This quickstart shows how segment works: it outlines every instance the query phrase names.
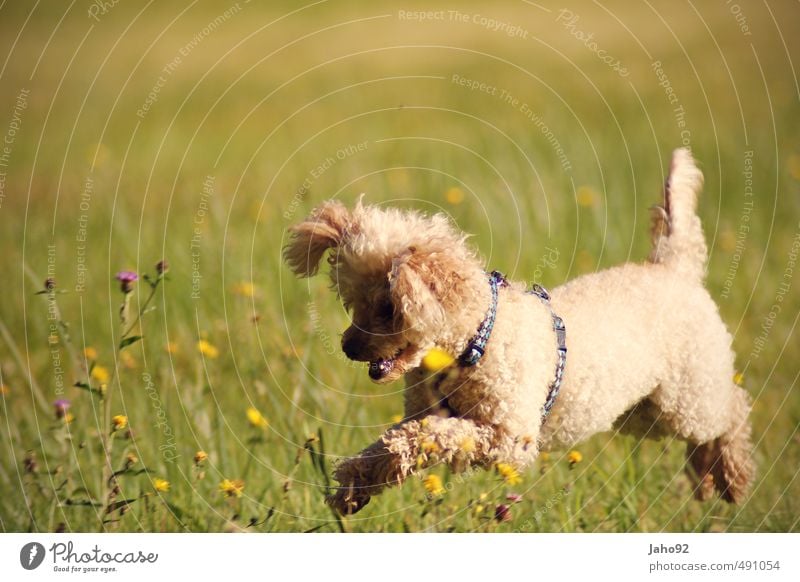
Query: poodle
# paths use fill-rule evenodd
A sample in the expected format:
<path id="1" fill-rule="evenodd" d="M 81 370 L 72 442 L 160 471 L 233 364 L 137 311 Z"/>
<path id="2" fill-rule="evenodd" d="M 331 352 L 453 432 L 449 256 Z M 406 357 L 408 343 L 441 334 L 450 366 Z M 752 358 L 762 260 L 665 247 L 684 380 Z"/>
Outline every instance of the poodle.
<path id="1" fill-rule="evenodd" d="M 742 502 L 754 477 L 747 392 L 735 384 L 731 338 L 704 283 L 707 249 L 696 207 L 703 179 L 688 149 L 675 150 L 661 205 L 654 207 L 652 252 L 645 264 L 626 264 L 578 277 L 548 293 L 540 287 L 529 290 L 495 272 L 490 274 L 447 217 L 359 204 L 351 211 L 337 201 L 326 201 L 292 230 L 283 256 L 295 275 L 314 276 L 327 250 L 333 287 L 352 316 L 352 325 L 343 332 L 342 350 L 349 359 L 368 363 L 371 380 L 384 384 L 405 376 L 404 418 L 358 455 L 338 463 L 333 476 L 340 484 L 326 501 L 341 514 L 354 514 L 385 487 L 396 485 L 421 468 L 443 462 L 460 471 L 471 465 L 490 467 L 501 462 L 523 469 L 542 451 L 574 445 L 596 433 L 610 430 L 650 437 L 672 436 L 687 442 L 687 467 L 697 499 L 708 499 L 716 491 L 726 502 Z M 431 349 L 452 354 L 452 365 L 437 369 L 422 364 Z"/>

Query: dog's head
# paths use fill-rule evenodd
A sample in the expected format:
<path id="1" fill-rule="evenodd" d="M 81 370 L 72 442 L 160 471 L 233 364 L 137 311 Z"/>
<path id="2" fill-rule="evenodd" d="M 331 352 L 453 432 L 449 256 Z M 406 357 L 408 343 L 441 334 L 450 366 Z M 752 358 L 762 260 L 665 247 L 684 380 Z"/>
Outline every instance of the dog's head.
<path id="1" fill-rule="evenodd" d="M 480 264 L 465 243 L 465 236 L 455 230 L 446 216 L 439 214 L 431 216 L 358 204 L 352 212 L 338 201 L 329 201 L 317 208 L 306 220 L 291 228 L 291 239 L 284 251 L 285 260 L 296 275 L 306 277 L 316 274 L 323 255 L 330 249 L 328 260 L 332 285 L 352 315 L 352 324 L 343 334 L 342 349 L 349 358 L 358 361 L 370 362 L 369 375 L 375 382 L 389 382 L 418 366 L 426 351 L 434 345 L 460 350 L 476 328 L 486 309 L 489 290 Z"/>

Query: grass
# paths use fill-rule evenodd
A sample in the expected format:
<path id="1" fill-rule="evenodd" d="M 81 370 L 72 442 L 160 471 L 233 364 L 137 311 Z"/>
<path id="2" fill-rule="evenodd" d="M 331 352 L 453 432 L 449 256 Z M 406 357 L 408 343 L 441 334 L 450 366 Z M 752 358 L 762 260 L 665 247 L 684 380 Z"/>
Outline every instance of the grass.
<path id="1" fill-rule="evenodd" d="M 0 10 L 0 54 L 8 57 L 1 73 L 0 132 L 10 128 L 24 91 L 0 200 L 3 294 L 0 304 L 0 530 L 5 531 L 702 531 L 796 531 L 798 527 L 798 423 L 796 327 L 800 304 L 794 279 L 798 236 L 800 161 L 798 137 L 797 41 L 786 33 L 797 6 L 747 7 L 747 36 L 724 3 L 705 7 L 582 3 L 571 9 L 580 19 L 568 29 L 553 10 L 520 3 L 461 3 L 459 11 L 522 26 L 528 38 L 511 37 L 471 21 L 404 21 L 397 12 L 413 5 L 365 8 L 354 3 L 325 3 L 298 9 L 287 1 L 282 8 L 245 4 L 206 35 L 202 30 L 233 4 L 189 8 L 115 6 L 96 21 L 80 10 L 66 14 L 7 3 Z M 582 461 L 570 464 L 567 451 L 557 451 L 522 473 L 522 483 L 511 485 L 494 472 L 455 474 L 437 466 L 444 493 L 432 497 L 417 478 L 374 499 L 358 516 L 337 520 L 322 502 L 334 461 L 371 443 L 402 409 L 402 386 L 377 386 L 339 353 L 338 339 L 348 320 L 323 278 L 295 281 L 279 259 L 287 228 L 323 200 L 336 196 L 351 204 L 364 191 L 368 201 L 449 213 L 495 270 L 552 287 L 582 273 L 647 256 L 648 207 L 657 201 L 671 150 L 687 136 L 707 178 L 700 210 L 711 252 L 707 283 L 733 335 L 744 386 L 752 395 L 758 481 L 752 497 L 740 507 L 692 501 L 680 443 L 600 434 L 580 446 Z M 124 268 L 156 277 L 155 264 L 164 257 L 171 267 L 129 337 L 144 336 L 120 351 L 122 292 L 112 276 Z M 606 66 L 577 33 L 593 34 L 598 46 L 626 65 L 625 78 Z M 141 278 L 130 296 L 130 324 L 152 288 Z M 659 61 L 678 102 L 672 105 L 652 62 Z M 71 423 L 57 417 L 52 402 L 69 398 Z M 48 275 L 56 278 L 56 293 L 36 295 Z M 497 504 L 510 504 L 510 521 L 494 519 Z M 137 115 L 161 76 L 163 80 L 149 110 Z M 127 427 L 111 433 L 115 414 L 127 416 Z M 112 479 L 104 459 L 104 443 L 110 444 Z M 51 318 L 54 298 L 66 327 Z M 155 479 L 169 481 L 169 491 L 155 491 Z M 487 84 L 471 91 L 459 78 Z"/>

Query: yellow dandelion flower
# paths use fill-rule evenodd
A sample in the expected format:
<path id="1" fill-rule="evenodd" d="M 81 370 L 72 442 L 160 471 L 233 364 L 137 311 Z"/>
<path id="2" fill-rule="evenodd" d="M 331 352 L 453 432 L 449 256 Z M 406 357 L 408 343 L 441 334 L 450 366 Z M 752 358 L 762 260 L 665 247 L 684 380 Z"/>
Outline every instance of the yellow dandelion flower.
<path id="1" fill-rule="evenodd" d="M 137 364 L 136 360 L 128 351 L 123 351 L 120 355 L 120 361 L 125 367 L 129 369 L 134 368 Z"/>
<path id="2" fill-rule="evenodd" d="M 484 505 L 480 504 L 476 504 L 474 508 L 474 511 L 476 515 L 480 515 L 484 510 L 485 509 Z"/>
<path id="3" fill-rule="evenodd" d="M 96 365 L 92 368 L 91 377 L 99 383 L 102 384 L 106 384 L 110 379 L 110 374 L 107 368 L 103 366 Z"/>
<path id="4" fill-rule="evenodd" d="M 471 453 L 475 451 L 476 447 L 474 439 L 471 437 L 465 437 L 461 442 L 459 446 L 460 450 L 466 453 Z"/>
<path id="5" fill-rule="evenodd" d="M 259 410 L 253 407 L 247 408 L 246 414 L 248 422 L 254 427 L 264 429 L 268 427 L 269 423 L 263 416 Z"/>
<path id="6" fill-rule="evenodd" d="M 0 395 L 5 395 L 3 396 L 10 394 L 10 388 L 4 384 L 0 384 Z"/>
<path id="7" fill-rule="evenodd" d="M 594 207 L 599 203 L 600 197 L 598 193 L 595 190 L 588 186 L 582 186 L 578 188 L 576 195 L 578 205 L 582 207 Z"/>
<path id="8" fill-rule="evenodd" d="M 430 495 L 435 496 L 439 496 L 445 492 L 441 479 L 436 475 L 431 474 L 426 477 L 423 481 L 424 486 L 426 490 Z"/>
<path id="9" fill-rule="evenodd" d="M 736 385 L 740 386 L 743 384 L 744 380 L 744 374 L 741 372 L 736 372 L 734 375 L 733 380 Z"/>
<path id="10" fill-rule="evenodd" d="M 83 353 L 86 359 L 90 361 L 95 361 L 98 356 L 98 351 L 93 347 L 89 346 L 83 349 Z"/>
<path id="11" fill-rule="evenodd" d="M 208 455 L 205 451 L 201 450 L 200 450 L 195 453 L 194 458 L 194 463 L 199 465 L 200 464 L 204 462 L 208 459 Z"/>
<path id="12" fill-rule="evenodd" d="M 439 372 L 452 365 L 456 361 L 451 354 L 439 348 L 433 348 L 422 358 L 422 365 L 428 372 Z"/>
<path id="13" fill-rule="evenodd" d="M 732 231 L 727 229 L 721 231 L 719 235 L 719 245 L 721 249 L 725 252 L 733 252 L 736 248 L 736 234 Z"/>
<path id="14" fill-rule="evenodd" d="M 128 420 L 127 416 L 123 415 L 116 415 L 112 417 L 113 430 L 115 431 L 122 430 L 126 428 L 128 424 Z"/>
<path id="15" fill-rule="evenodd" d="M 175 354 L 178 352 L 179 348 L 177 342 L 171 341 L 167 343 L 165 347 L 165 351 L 170 354 Z"/>
<path id="16" fill-rule="evenodd" d="M 238 498 L 242 497 L 244 487 L 245 485 L 243 480 L 235 480 L 223 479 L 219 485 L 219 489 L 225 496 L 230 498 L 234 497 Z"/>
<path id="17" fill-rule="evenodd" d="M 245 297 L 253 297 L 255 294 L 256 288 L 254 284 L 251 282 L 242 281 L 233 286 L 233 293 Z"/>
<path id="18" fill-rule="evenodd" d="M 445 193 L 445 198 L 448 203 L 452 205 L 458 205 L 462 203 L 465 197 L 464 193 L 462 189 L 454 186 L 448 189 Z"/>
<path id="19" fill-rule="evenodd" d="M 197 346 L 201 354 L 209 358 L 213 359 L 218 357 L 219 353 L 218 349 L 206 340 L 203 339 L 198 342 Z"/>
<path id="20" fill-rule="evenodd" d="M 165 493 L 169 491 L 171 486 L 170 482 L 164 479 L 158 478 L 154 478 L 152 481 L 154 489 L 158 492 Z"/>
<path id="21" fill-rule="evenodd" d="M 583 458 L 581 452 L 574 450 L 569 452 L 567 459 L 570 465 L 574 465 L 581 462 Z"/>
<path id="22" fill-rule="evenodd" d="M 403 420 L 404 416 L 400 414 L 396 414 L 392 416 L 390 420 L 392 424 L 397 424 L 401 422 Z"/>
<path id="23" fill-rule="evenodd" d="M 68 412 L 64 414 L 63 420 L 65 424 L 69 424 L 73 422 L 75 418 L 73 414 L 69 412 Z"/>
<path id="24" fill-rule="evenodd" d="M 496 463 L 496 470 L 506 483 L 510 485 L 516 485 L 522 482 L 521 476 L 513 465 L 506 463 Z"/>

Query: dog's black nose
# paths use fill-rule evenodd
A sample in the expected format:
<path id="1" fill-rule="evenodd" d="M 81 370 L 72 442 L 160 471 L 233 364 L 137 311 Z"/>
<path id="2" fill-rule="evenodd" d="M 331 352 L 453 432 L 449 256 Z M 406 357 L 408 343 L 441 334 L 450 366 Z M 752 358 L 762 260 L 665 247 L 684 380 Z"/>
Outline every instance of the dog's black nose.
<path id="1" fill-rule="evenodd" d="M 342 349 L 347 357 L 353 360 L 358 360 L 363 347 L 362 343 L 356 336 L 345 334 L 342 340 Z"/>

